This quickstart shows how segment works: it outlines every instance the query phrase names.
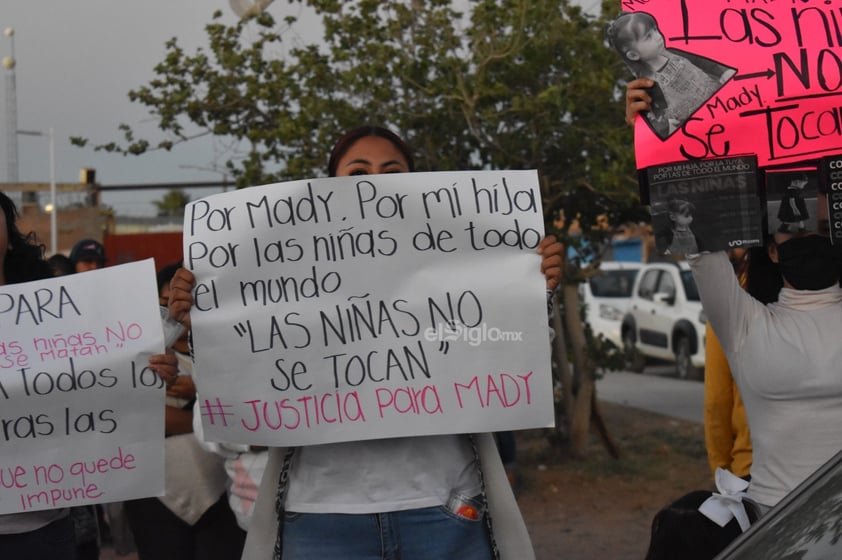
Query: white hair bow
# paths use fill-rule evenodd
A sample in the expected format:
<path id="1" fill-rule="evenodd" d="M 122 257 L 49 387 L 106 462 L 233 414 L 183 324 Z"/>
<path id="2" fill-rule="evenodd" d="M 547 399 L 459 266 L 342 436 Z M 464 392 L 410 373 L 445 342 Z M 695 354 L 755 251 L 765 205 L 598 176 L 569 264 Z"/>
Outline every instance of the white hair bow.
<path id="1" fill-rule="evenodd" d="M 736 518 L 743 533 L 750 527 L 750 522 L 742 499 L 747 496 L 745 491 L 749 485 L 747 481 L 722 468 L 717 468 L 715 474 L 715 481 L 719 493 L 714 493 L 698 508 L 701 513 L 723 528 L 732 518 Z"/>

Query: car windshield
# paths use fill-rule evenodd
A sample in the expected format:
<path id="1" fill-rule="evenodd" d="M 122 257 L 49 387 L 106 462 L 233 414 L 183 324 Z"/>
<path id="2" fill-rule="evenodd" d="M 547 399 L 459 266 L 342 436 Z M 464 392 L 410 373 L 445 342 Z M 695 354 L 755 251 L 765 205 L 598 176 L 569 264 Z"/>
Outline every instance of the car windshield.
<path id="1" fill-rule="evenodd" d="M 699 293 L 691 271 L 687 270 L 688 271 L 681 271 L 681 278 L 686 294 L 687 300 L 692 301 L 700 301 Z"/>
<path id="2" fill-rule="evenodd" d="M 617 270 L 604 271 L 591 277 L 589 283 L 592 294 L 596 297 L 613 298 L 627 298 L 631 296 L 633 284 L 638 271 L 635 269 Z"/>

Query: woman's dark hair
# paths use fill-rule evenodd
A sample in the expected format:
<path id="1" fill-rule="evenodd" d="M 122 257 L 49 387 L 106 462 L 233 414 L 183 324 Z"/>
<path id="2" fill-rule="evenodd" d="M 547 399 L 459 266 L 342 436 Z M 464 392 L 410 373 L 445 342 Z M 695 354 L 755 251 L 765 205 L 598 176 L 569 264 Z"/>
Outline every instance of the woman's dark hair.
<path id="1" fill-rule="evenodd" d="M 47 261 L 51 268 L 54 276 L 62 276 L 76 273 L 75 272 L 75 266 L 71 259 L 68 256 L 58 253 L 48 258 Z"/>
<path id="2" fill-rule="evenodd" d="M 777 265 L 769 257 L 767 249 L 768 244 L 773 242 L 772 238 L 768 237 L 764 246 L 760 247 L 754 247 L 748 250 L 748 265 L 745 290 L 753 297 L 765 305 L 777 301 L 779 293 L 783 287 L 783 279 Z"/>
<path id="3" fill-rule="evenodd" d="M 377 137 L 385 139 L 394 145 L 401 153 L 405 159 L 410 172 L 415 171 L 414 160 L 411 150 L 407 143 L 394 133 L 386 128 L 378 126 L 366 125 L 351 130 L 344 134 L 335 144 L 330 155 L 328 165 L 328 175 L 335 178 L 339 161 L 351 147 L 355 143 L 362 138 L 371 137 Z"/>
<path id="4" fill-rule="evenodd" d="M 156 274 L 158 290 L 159 294 L 164 287 L 169 284 L 172 279 L 175 275 L 179 268 L 183 267 L 183 259 L 165 266 Z"/>
<path id="5" fill-rule="evenodd" d="M 698 509 L 711 495 L 711 491 L 694 491 L 676 500 L 657 513 L 652 522 L 650 542 L 645 560 L 711 560 L 741 534 L 741 529 L 736 519 L 732 519 L 722 528 L 701 513 Z M 757 517 L 752 508 L 746 507 L 749 520 L 753 523 Z"/>
<path id="6" fill-rule="evenodd" d="M 36 244 L 34 233 L 23 235 L 19 230 L 17 226 L 18 211 L 13 201 L 5 193 L 0 193 L 0 206 L 5 216 L 8 243 L 9 245 L 3 265 L 4 278 L 7 285 L 52 277 L 52 270 L 44 258 L 44 245 Z"/>

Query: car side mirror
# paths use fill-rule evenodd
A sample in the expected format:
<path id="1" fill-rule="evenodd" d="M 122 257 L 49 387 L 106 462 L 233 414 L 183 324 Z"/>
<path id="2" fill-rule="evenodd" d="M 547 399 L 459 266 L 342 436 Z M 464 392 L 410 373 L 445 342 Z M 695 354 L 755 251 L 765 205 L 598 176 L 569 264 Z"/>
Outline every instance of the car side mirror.
<path id="1" fill-rule="evenodd" d="M 670 293 L 662 292 L 658 292 L 653 295 L 653 301 L 660 303 L 664 303 L 671 306 L 675 303 L 675 295 Z"/>

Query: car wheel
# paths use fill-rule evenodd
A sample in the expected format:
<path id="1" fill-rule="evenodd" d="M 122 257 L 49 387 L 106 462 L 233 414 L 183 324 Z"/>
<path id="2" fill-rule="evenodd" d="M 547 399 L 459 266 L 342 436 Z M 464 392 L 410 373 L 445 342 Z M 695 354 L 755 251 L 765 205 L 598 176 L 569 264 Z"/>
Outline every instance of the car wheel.
<path id="1" fill-rule="evenodd" d="M 685 336 L 681 336 L 677 338 L 675 345 L 675 352 L 676 372 L 678 377 L 682 379 L 688 379 L 699 380 L 703 378 L 703 370 L 693 365 L 692 360 L 692 356 L 690 344 L 690 339 Z"/>
<path id="2" fill-rule="evenodd" d="M 626 369 L 635 373 L 640 373 L 644 370 L 645 364 L 645 358 L 637 349 L 632 331 L 629 329 L 622 335 L 624 355 L 625 353 Z"/>

